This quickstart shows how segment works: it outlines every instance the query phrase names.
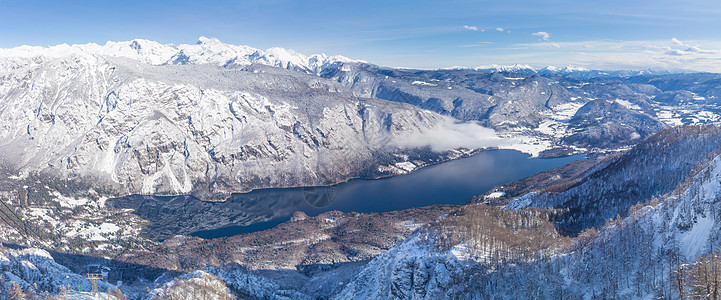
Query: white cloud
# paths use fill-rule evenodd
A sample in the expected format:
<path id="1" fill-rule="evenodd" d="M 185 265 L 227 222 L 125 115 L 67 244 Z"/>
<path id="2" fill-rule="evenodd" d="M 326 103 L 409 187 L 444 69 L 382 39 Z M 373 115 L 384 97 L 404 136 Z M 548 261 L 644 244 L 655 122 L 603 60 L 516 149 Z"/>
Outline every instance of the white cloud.
<path id="1" fill-rule="evenodd" d="M 648 45 L 644 45 L 644 49 L 653 50 L 661 50 L 668 51 L 672 50 L 672 48 L 668 46 L 649 45 Z"/>
<path id="2" fill-rule="evenodd" d="M 440 152 L 463 147 L 471 149 L 480 148 L 505 146 L 513 144 L 515 141 L 498 137 L 493 129 L 486 128 L 481 126 L 475 122 L 462 122 L 450 117 L 444 117 L 443 121 L 433 128 L 425 131 L 398 136 L 392 141 L 391 145 L 404 148 L 413 148 L 430 146 L 433 151 Z"/>
<path id="3" fill-rule="evenodd" d="M 575 65 L 584 67 L 588 69 L 609 70 L 631 70 L 658 69 L 699 71 L 721 73 L 721 40 L 705 40 L 683 41 L 676 39 L 669 40 L 641 40 L 629 41 L 607 40 L 597 40 L 570 42 L 552 42 L 542 41 L 534 43 L 516 44 L 506 49 L 519 53 L 514 55 L 503 53 L 485 58 L 491 62 L 504 64 L 522 63 L 536 66 L 559 65 Z"/>
<path id="4" fill-rule="evenodd" d="M 473 26 L 465 25 L 463 27 L 468 30 L 474 31 L 478 31 L 478 27 L 477 26 Z"/>
<path id="5" fill-rule="evenodd" d="M 532 33 L 532 36 L 536 36 L 541 38 L 542 40 L 547 41 L 549 40 L 550 36 L 550 34 L 546 32 L 541 31 L 539 32 Z"/>
<path id="6" fill-rule="evenodd" d="M 684 51 L 678 50 L 672 50 L 668 51 L 664 54 L 675 56 L 682 56 L 686 53 Z"/>
<path id="7" fill-rule="evenodd" d="M 681 50 L 679 49 L 675 50 L 671 50 L 666 53 L 669 55 L 673 55 L 678 56 L 696 53 L 703 54 L 712 54 L 716 52 L 717 51 L 710 51 L 701 49 L 699 46 L 686 43 L 677 39 L 678 38 L 672 38 L 671 40 L 675 45 L 680 46 L 685 48 L 687 49 Z"/>
<path id="8" fill-rule="evenodd" d="M 685 50 L 685 51 L 689 52 L 693 52 L 698 53 L 703 52 L 699 47 L 695 46 L 690 46 L 690 47 Z"/>
<path id="9" fill-rule="evenodd" d="M 500 27 L 498 27 L 494 30 L 501 32 L 505 31 L 504 30 L 504 28 Z"/>

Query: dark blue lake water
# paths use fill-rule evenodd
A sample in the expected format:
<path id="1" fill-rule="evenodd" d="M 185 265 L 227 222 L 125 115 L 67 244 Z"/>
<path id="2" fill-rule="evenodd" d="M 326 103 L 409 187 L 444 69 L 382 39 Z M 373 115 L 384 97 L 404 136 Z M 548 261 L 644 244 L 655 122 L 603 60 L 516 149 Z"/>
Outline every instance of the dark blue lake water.
<path id="1" fill-rule="evenodd" d="M 476 195 L 483 194 L 494 186 L 524 178 L 537 173 L 561 166 L 578 159 L 583 159 L 583 155 L 549 159 L 531 158 L 526 154 L 511 150 L 491 150 L 481 152 L 473 156 L 427 167 L 407 175 L 371 180 L 358 179 L 328 187 L 321 187 L 255 190 L 249 193 L 235 194 L 226 202 L 210 204 L 209 210 L 231 213 L 234 209 L 238 215 L 230 218 L 243 226 L 227 226 L 220 228 L 193 232 L 192 235 L 204 238 L 216 238 L 267 229 L 288 220 L 294 211 L 302 211 L 311 216 L 333 210 L 348 212 L 383 212 L 439 204 L 462 204 Z"/>

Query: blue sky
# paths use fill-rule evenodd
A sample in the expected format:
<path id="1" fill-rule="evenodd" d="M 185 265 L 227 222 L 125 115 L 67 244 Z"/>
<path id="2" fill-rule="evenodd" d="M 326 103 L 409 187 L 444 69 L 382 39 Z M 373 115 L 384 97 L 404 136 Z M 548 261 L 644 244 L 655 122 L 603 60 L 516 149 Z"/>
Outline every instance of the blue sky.
<path id="1" fill-rule="evenodd" d="M 46 46 L 64 43 L 68 44 L 127 40 L 142 38 L 173 44 L 194 43 L 199 36 L 215 37 L 226 43 L 247 45 L 263 49 L 276 46 L 293 49 L 306 54 L 319 53 L 338 54 L 387 66 L 430 68 L 495 64 L 572 65 L 603 69 L 683 68 L 721 72 L 721 2 L 714 0 L 666 1 L 633 0 L 481 1 L 298 1 L 274 0 L 252 1 L 148 1 L 122 0 L 66 1 L 0 0 L 0 47 L 7 48 L 25 44 Z"/>

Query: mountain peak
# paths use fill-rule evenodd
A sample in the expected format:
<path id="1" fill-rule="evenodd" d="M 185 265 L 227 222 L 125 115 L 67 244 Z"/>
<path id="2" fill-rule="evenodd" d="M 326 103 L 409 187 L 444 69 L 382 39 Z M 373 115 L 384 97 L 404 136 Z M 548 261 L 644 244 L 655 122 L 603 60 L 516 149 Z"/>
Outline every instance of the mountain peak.
<path id="1" fill-rule="evenodd" d="M 127 58 L 153 65 L 176 64 L 212 64 L 220 66 L 235 65 L 246 65 L 254 63 L 292 69 L 298 69 L 308 72 L 319 74 L 324 67 L 339 63 L 360 62 L 341 56 L 328 56 L 324 54 L 307 56 L 290 49 L 274 47 L 265 51 L 247 46 L 226 44 L 215 38 L 200 36 L 195 44 L 162 44 L 151 40 L 139 39 L 117 42 L 109 41 L 103 45 L 93 43 L 73 45 L 65 44 L 47 47 L 39 47 L 23 46 L 6 49 L 0 49 L 0 57 L 8 57 L 29 58 L 42 56 L 47 57 L 61 57 L 69 55 L 98 55 Z"/>

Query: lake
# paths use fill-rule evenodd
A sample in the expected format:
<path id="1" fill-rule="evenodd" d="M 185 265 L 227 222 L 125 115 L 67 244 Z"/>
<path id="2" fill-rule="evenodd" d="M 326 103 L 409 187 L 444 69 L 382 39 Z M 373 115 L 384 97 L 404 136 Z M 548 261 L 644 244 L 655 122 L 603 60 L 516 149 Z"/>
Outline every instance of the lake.
<path id="1" fill-rule="evenodd" d="M 488 150 L 469 157 L 429 166 L 409 174 L 373 180 L 357 179 L 327 187 L 311 187 L 255 190 L 249 193 L 233 194 L 227 201 L 218 203 L 201 201 L 191 196 L 161 197 L 136 195 L 111 200 L 111 206 L 135 209 L 135 213 L 151 222 L 146 233 L 154 238 L 163 239 L 176 234 L 188 234 L 204 238 L 217 238 L 267 229 L 290 219 L 293 212 L 302 211 L 311 216 L 332 210 L 367 213 L 392 211 L 438 204 L 463 204 L 476 195 L 483 194 L 493 187 L 561 166 L 585 156 L 581 155 L 546 159 L 532 158 L 528 155 L 514 150 Z"/>

